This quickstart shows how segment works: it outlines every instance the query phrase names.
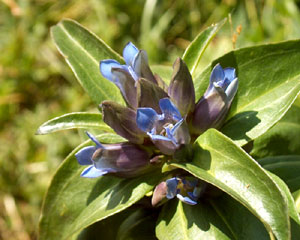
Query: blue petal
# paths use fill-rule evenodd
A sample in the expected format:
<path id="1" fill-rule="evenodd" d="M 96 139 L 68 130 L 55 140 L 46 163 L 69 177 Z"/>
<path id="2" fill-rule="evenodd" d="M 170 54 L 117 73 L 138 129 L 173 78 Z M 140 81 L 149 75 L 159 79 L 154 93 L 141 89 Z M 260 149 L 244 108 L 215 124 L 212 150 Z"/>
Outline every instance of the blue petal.
<path id="1" fill-rule="evenodd" d="M 227 78 L 230 82 L 234 80 L 236 77 L 235 68 L 225 68 L 224 70 L 225 78 Z"/>
<path id="2" fill-rule="evenodd" d="M 178 121 L 182 119 L 181 115 L 179 111 L 176 107 L 170 100 L 169 98 L 162 98 L 164 99 L 160 99 L 159 104 L 160 108 L 162 112 L 165 116 L 165 117 L 169 117 L 177 121 Z"/>
<path id="3" fill-rule="evenodd" d="M 122 68 L 122 66 L 118 61 L 109 59 L 107 60 L 100 61 L 100 71 L 103 76 L 104 77 L 109 80 L 115 83 L 118 81 L 114 78 L 114 77 L 111 71 L 112 68 Z"/>
<path id="4" fill-rule="evenodd" d="M 108 173 L 107 171 L 100 170 L 96 169 L 93 165 L 91 166 L 90 166 L 83 170 L 83 172 L 81 174 L 82 177 L 91 178 L 95 178 L 101 176 L 102 176 Z"/>
<path id="5" fill-rule="evenodd" d="M 231 103 L 237 91 L 238 87 L 238 78 L 237 78 L 233 80 L 227 88 L 225 92 L 226 95 L 229 103 Z"/>
<path id="6" fill-rule="evenodd" d="M 167 191 L 166 197 L 169 199 L 171 199 L 175 197 L 178 192 L 177 189 L 178 181 L 176 177 L 172 178 L 171 178 L 167 180 L 166 179 Z"/>
<path id="7" fill-rule="evenodd" d="M 197 203 L 197 202 L 193 200 L 188 197 L 184 197 L 180 194 L 177 194 L 176 197 L 181 201 L 187 204 L 192 205 L 196 205 Z"/>
<path id="8" fill-rule="evenodd" d="M 130 66 L 132 66 L 134 60 L 136 56 L 139 51 L 138 48 L 136 48 L 134 44 L 130 42 L 125 46 L 125 48 L 123 50 L 123 56 L 127 65 Z"/>
<path id="9" fill-rule="evenodd" d="M 75 156 L 77 160 L 80 165 L 89 165 L 93 164 L 92 160 L 92 156 L 97 148 L 94 146 L 88 146 L 83 148 L 76 153 Z"/>
<path id="10" fill-rule="evenodd" d="M 86 132 L 87 136 L 95 143 L 97 147 L 102 148 L 104 148 L 102 144 L 96 139 L 94 135 L 93 135 L 87 131 Z"/>
<path id="11" fill-rule="evenodd" d="M 172 139 L 171 139 L 168 137 L 167 137 L 160 135 L 152 134 L 148 132 L 147 131 L 147 135 L 150 136 L 150 137 L 153 141 L 158 140 L 168 141 L 172 141 Z"/>
<path id="12" fill-rule="evenodd" d="M 137 125 L 141 130 L 145 132 L 149 132 L 154 126 L 154 125 L 159 117 L 155 110 L 154 110 L 151 108 L 138 108 L 137 111 L 137 115 L 136 119 Z"/>
<path id="13" fill-rule="evenodd" d="M 223 69 L 220 64 L 218 64 L 213 68 L 210 78 L 210 83 L 216 82 L 223 81 L 225 77 L 225 74 Z"/>

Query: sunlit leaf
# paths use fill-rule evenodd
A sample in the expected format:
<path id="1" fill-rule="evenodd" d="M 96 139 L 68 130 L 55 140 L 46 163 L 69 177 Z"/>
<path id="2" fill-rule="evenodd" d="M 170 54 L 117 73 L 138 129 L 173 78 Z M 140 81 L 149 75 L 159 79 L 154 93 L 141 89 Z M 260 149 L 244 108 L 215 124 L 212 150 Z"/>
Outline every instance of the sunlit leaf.
<path id="1" fill-rule="evenodd" d="M 208 68 L 196 77 L 195 82 L 197 100 L 202 96 L 208 85 L 210 74 L 213 67 L 219 62 L 223 67 L 235 67 L 239 81 L 239 87 L 225 124 L 221 130 L 238 144 L 243 145 L 249 141 L 260 136 L 282 118 L 293 102 L 298 94 L 300 89 L 300 40 L 296 40 L 275 44 L 263 45 L 235 50 L 214 61 Z"/>
<path id="2" fill-rule="evenodd" d="M 191 75 L 194 75 L 197 67 L 204 52 L 211 41 L 220 29 L 225 23 L 227 19 L 222 20 L 222 21 L 207 28 L 196 36 L 196 37 L 190 44 L 186 49 L 184 53 L 182 58 L 183 60 L 187 65 L 190 71 Z"/>
<path id="3" fill-rule="evenodd" d="M 195 176 L 219 188 L 230 195 L 246 207 L 263 223 L 270 234 L 274 234 L 277 239 L 288 239 L 290 232 L 289 220 L 287 212 L 287 206 L 284 198 L 276 185 L 262 167 L 245 152 L 235 144 L 228 138 L 216 130 L 210 129 L 198 138 L 195 144 L 195 149 L 193 161 L 189 163 L 181 163 L 171 164 L 189 172 Z"/>
<path id="4" fill-rule="evenodd" d="M 95 103 L 98 104 L 105 100 L 112 100 L 120 103 L 124 103 L 123 99 L 117 87 L 112 83 L 100 75 L 99 64 L 100 60 L 107 59 L 115 59 L 123 63 L 123 59 L 99 38 L 89 31 L 74 21 L 65 19 L 63 20 L 55 26 L 51 28 L 51 34 L 58 49 L 65 59 L 73 71 L 78 80 L 83 87 Z"/>
<path id="5" fill-rule="evenodd" d="M 60 116 L 50 120 L 46 122 L 38 128 L 36 134 L 46 134 L 59 131 L 61 130 L 72 129 L 81 128 L 88 129 L 95 128 L 104 131 L 112 132 L 112 129 L 103 122 L 101 114 L 93 113 L 78 112 L 74 113 L 71 113 Z"/>
<path id="6" fill-rule="evenodd" d="M 91 144 L 91 141 L 89 140 L 78 147 L 67 157 L 58 170 L 55 175 L 48 190 L 43 206 L 42 214 L 40 222 L 40 239 L 68 239 L 77 234 L 83 229 L 95 222 L 102 220 L 127 208 L 136 202 L 152 189 L 158 181 L 158 175 L 153 173 L 132 179 L 126 179 L 106 176 L 95 179 L 80 178 L 80 174 L 84 168 L 78 164 L 74 156 L 75 153 L 84 146 Z M 103 141 L 98 135 L 98 140 Z"/>
<path id="7" fill-rule="evenodd" d="M 179 240 L 202 239 L 216 239 L 225 240 L 233 239 L 233 236 L 228 228 L 221 218 L 217 215 L 213 208 L 207 203 L 199 202 L 199 204 L 192 206 L 185 204 L 180 201 L 175 200 L 171 200 L 165 204 L 160 214 L 156 229 L 156 236 L 161 240 Z"/>

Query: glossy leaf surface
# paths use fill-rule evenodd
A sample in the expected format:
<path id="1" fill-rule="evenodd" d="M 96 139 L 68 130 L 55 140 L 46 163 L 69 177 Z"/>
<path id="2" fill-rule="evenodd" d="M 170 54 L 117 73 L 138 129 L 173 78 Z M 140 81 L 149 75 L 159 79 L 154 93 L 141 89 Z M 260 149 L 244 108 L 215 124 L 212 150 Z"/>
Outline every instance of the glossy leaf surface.
<path id="1" fill-rule="evenodd" d="M 77 151 L 84 146 L 92 144 L 90 140 L 75 149 L 66 159 L 58 170 L 53 179 L 49 188 L 44 202 L 40 224 L 40 239 L 68 239 L 77 234 L 83 229 L 93 223 L 106 218 L 127 208 L 143 197 L 146 193 L 150 191 L 159 180 L 157 174 L 146 175 L 132 179 L 125 179 L 106 176 L 94 179 L 80 178 L 80 174 L 84 168 L 78 164 L 74 156 Z M 97 137 L 102 142 L 101 138 Z"/>
<path id="2" fill-rule="evenodd" d="M 75 113 L 71 113 L 60 116 L 50 120 L 46 122 L 38 128 L 36 134 L 46 134 L 63 130 L 80 128 L 89 129 L 93 128 L 98 129 L 104 131 L 112 132 L 112 129 L 103 122 L 101 114 L 93 113 L 77 112 Z"/>
<path id="3" fill-rule="evenodd" d="M 268 175 L 249 155 L 236 145 L 228 138 L 216 130 L 210 129 L 198 138 L 195 144 L 195 152 L 192 163 L 177 163 L 172 165 L 179 167 L 189 172 L 195 176 L 219 188 L 230 195 L 246 207 L 251 212 L 262 221 L 270 234 L 274 234 L 277 239 L 287 239 L 290 234 L 290 228 L 286 202 L 280 191 L 276 185 Z"/>
<path id="4" fill-rule="evenodd" d="M 205 50 L 209 44 L 216 34 L 225 23 L 227 19 L 222 20 L 222 21 L 207 28 L 196 36 L 196 37 L 190 44 L 186 49 L 184 53 L 182 58 L 188 67 L 190 71 L 191 75 L 194 75 L 198 64 Z"/>
<path id="5" fill-rule="evenodd" d="M 299 40 L 239 49 L 231 52 L 216 60 L 210 66 L 195 78 L 196 98 L 198 99 L 202 96 L 208 85 L 210 74 L 212 69 L 218 62 L 224 67 L 235 67 L 239 81 L 238 91 L 233 102 L 226 122 L 221 130 L 239 145 L 244 145 L 249 141 L 260 136 L 282 118 L 293 102 L 298 94 L 300 89 L 300 40 Z"/>
<path id="6" fill-rule="evenodd" d="M 291 192 L 293 192 L 300 189 L 300 155 L 296 155 L 292 156 L 278 156 L 270 157 L 258 160 L 261 165 L 266 169 L 271 172 L 275 174 L 283 180 L 288 186 Z"/>
<path id="7" fill-rule="evenodd" d="M 99 64 L 100 60 L 109 59 L 115 59 L 120 62 L 123 62 L 122 58 L 99 38 L 76 22 L 72 20 L 63 20 L 55 26 L 51 28 L 51 34 L 58 49 L 65 59 L 71 68 L 80 83 L 95 103 L 99 104 L 104 100 L 112 100 L 121 103 L 125 103 L 117 87 L 112 83 L 100 75 Z"/>

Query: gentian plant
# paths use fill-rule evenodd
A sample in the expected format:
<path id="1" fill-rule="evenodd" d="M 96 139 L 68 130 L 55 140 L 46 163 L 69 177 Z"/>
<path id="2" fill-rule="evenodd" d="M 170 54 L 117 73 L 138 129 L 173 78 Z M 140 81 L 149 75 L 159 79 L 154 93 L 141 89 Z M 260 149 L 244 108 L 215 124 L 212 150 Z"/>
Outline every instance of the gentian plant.
<path id="1" fill-rule="evenodd" d="M 203 53 L 212 38 L 224 24 L 225 20 L 206 29 L 193 40 L 182 57 L 175 60 L 173 67 L 149 66 L 147 53 L 130 42 L 124 47 L 122 58 L 101 40 L 74 21 L 64 20 L 52 28 L 52 35 L 59 50 L 63 54 L 83 87 L 99 107 L 101 113 L 70 113 L 44 123 L 38 130 L 39 135 L 72 128 L 85 129 L 88 140 L 79 146 L 66 158 L 53 178 L 45 199 L 40 225 L 40 239 L 68 239 L 85 236 L 90 225 L 97 226 L 102 239 L 231 239 L 300 239 L 300 222 L 297 205 L 297 192 L 300 188 L 298 171 L 287 171 L 290 162 L 299 170 L 300 156 L 290 155 L 273 156 L 256 144 L 269 141 L 268 130 L 281 119 L 292 105 L 300 90 L 300 40 L 235 50 L 214 61 L 202 72 L 197 67 Z M 113 233 L 107 233 L 107 228 L 113 228 Z M 137 236 L 136 231 L 144 233 Z M 256 155 L 262 158 L 255 160 Z"/>

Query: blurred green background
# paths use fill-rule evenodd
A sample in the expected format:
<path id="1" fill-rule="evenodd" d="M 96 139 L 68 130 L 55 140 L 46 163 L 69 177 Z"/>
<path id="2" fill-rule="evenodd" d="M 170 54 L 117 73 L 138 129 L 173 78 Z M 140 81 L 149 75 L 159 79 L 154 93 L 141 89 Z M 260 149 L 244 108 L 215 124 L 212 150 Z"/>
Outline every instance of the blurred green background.
<path id="1" fill-rule="evenodd" d="M 83 140 L 76 130 L 56 133 L 45 136 L 36 136 L 35 132 L 40 125 L 51 118 L 70 112 L 87 111 L 98 111 L 84 92 L 67 65 L 54 46 L 48 30 L 63 18 L 72 18 L 94 32 L 113 48 L 121 53 L 124 46 L 129 40 L 148 52 L 150 63 L 171 65 L 177 56 L 181 56 L 189 42 L 204 28 L 230 15 L 231 19 L 220 32 L 208 48 L 199 67 L 204 67 L 213 59 L 235 48 L 264 43 L 300 38 L 300 1 L 288 0 L 246 0 L 242 1 L 234 0 L 179 0 L 175 1 L 139 0 L 88 0 L 84 1 L 74 0 L 65 1 L 45 0 L 1 0 L 0 5 L 0 173 L 0 239 L 14 239 L 18 240 L 37 239 L 37 229 L 42 200 L 55 170 L 69 152 Z"/>

